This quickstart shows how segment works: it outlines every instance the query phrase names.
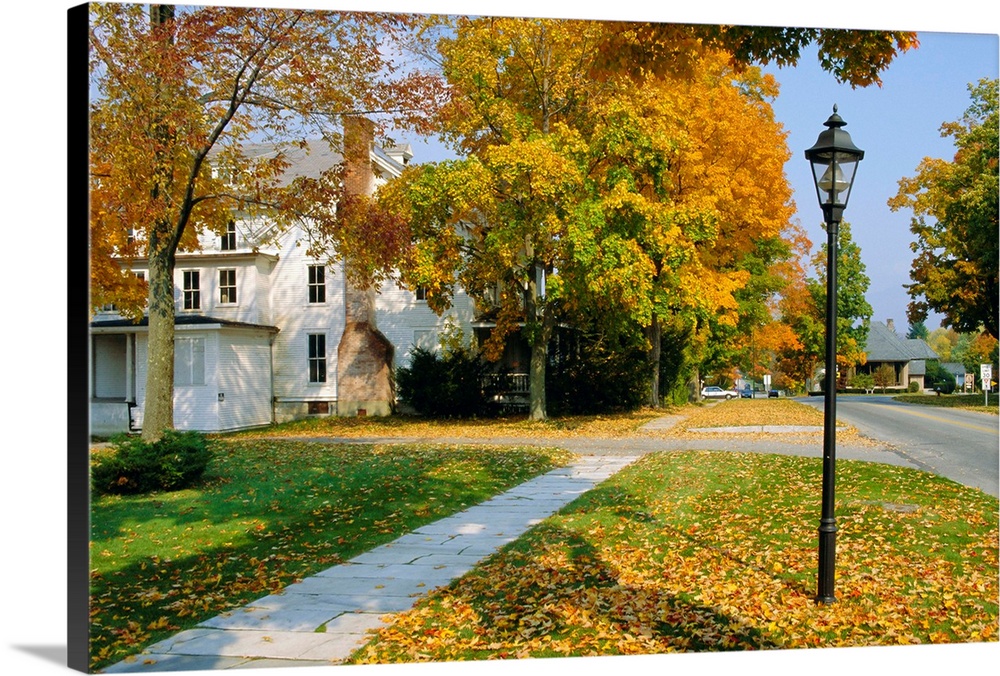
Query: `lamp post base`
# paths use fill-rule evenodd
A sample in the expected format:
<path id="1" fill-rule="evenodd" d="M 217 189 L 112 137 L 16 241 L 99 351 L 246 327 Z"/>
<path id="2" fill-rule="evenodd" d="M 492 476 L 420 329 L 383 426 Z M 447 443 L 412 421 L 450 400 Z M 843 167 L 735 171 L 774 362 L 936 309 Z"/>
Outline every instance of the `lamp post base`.
<path id="1" fill-rule="evenodd" d="M 831 604 L 837 601 L 834 593 L 835 582 L 836 535 L 838 530 L 834 518 L 821 519 L 821 524 L 819 528 L 819 554 L 817 602 L 823 604 Z"/>

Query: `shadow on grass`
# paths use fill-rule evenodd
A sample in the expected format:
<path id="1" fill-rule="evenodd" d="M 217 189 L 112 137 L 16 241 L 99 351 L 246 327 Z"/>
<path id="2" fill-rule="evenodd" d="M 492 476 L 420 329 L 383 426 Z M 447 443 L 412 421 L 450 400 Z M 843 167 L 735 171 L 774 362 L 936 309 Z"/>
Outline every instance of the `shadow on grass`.
<path id="1" fill-rule="evenodd" d="M 772 649 L 777 648 L 758 628 L 696 600 L 695 594 L 675 594 L 647 581 L 628 581 L 615 564 L 602 556 L 600 548 L 579 533 L 546 523 L 533 530 L 528 542 L 510 547 L 446 590 L 446 607 L 468 605 L 479 619 L 476 625 L 464 624 L 461 631 L 477 634 L 492 650 L 469 650 L 458 659 L 603 655 L 638 653 L 651 654 L 672 651 L 716 651 Z M 540 542 L 563 551 L 566 558 L 554 563 L 537 556 L 532 545 Z M 433 649 L 421 645 L 421 652 L 429 652 L 433 659 L 455 659 L 455 655 L 434 656 Z M 402 642 L 420 642 L 420 635 L 411 635 Z"/>
<path id="2" fill-rule="evenodd" d="M 454 449 L 394 449 L 392 453 L 380 453 L 372 447 L 326 448 L 319 444 L 268 444 L 234 459 L 241 452 L 221 453 L 199 488 L 180 492 L 97 499 L 92 507 L 91 644 L 92 668 L 101 668 L 176 632 L 278 590 L 292 583 L 487 498 L 552 467 L 552 458 L 534 449 L 519 454 L 508 450 L 492 460 L 482 451 L 471 453 Z"/>

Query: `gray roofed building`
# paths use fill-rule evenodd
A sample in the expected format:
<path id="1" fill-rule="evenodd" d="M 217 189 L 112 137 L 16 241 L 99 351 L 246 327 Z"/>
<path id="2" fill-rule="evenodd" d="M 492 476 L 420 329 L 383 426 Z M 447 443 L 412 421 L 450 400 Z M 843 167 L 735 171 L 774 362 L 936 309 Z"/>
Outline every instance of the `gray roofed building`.
<path id="1" fill-rule="evenodd" d="M 324 139 L 309 139 L 301 146 L 294 144 L 276 145 L 272 143 L 248 144 L 241 146 L 242 152 L 249 158 L 274 157 L 282 153 L 289 165 L 282 175 L 282 183 L 286 184 L 301 176 L 309 178 L 317 178 L 324 172 L 342 163 L 343 155 L 330 147 L 329 142 Z M 376 145 L 372 150 L 372 158 L 374 162 L 381 164 L 393 174 L 399 174 L 414 156 L 409 144 L 383 148 Z"/>
<path id="2" fill-rule="evenodd" d="M 924 377 L 926 373 L 926 360 L 940 358 L 937 354 L 923 339 L 907 339 L 900 337 L 892 328 L 892 319 L 885 323 L 874 321 L 870 322 L 869 332 L 865 348 L 867 363 L 856 368 L 858 373 L 872 373 L 888 363 L 895 371 L 895 388 L 907 388 L 910 382 L 917 382 L 922 390 L 924 386 Z"/>

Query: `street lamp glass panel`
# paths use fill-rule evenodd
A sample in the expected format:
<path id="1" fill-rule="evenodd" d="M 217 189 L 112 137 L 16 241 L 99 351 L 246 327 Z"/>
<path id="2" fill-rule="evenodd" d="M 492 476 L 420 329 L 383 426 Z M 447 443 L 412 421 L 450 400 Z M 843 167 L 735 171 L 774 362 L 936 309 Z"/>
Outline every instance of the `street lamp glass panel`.
<path id="1" fill-rule="evenodd" d="M 843 173 L 840 167 L 836 165 L 829 165 L 819 180 L 818 184 L 821 190 L 828 193 L 832 190 L 839 192 L 846 190 L 849 185 L 843 176 Z"/>
<path id="2" fill-rule="evenodd" d="M 846 207 L 858 163 L 857 159 L 837 152 L 828 162 L 818 158 L 813 160 L 812 167 L 819 200 L 821 204 L 836 205 Z"/>

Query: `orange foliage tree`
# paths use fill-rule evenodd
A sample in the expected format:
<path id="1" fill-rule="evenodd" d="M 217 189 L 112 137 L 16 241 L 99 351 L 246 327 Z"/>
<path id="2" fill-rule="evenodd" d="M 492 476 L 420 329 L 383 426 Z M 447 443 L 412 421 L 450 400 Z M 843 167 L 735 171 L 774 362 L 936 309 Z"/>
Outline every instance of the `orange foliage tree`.
<path id="1" fill-rule="evenodd" d="M 292 144 L 320 136 L 338 148 L 340 116 L 392 109 L 389 119 L 413 121 L 434 110 L 437 78 L 409 70 L 402 74 L 383 52 L 384 45 L 415 27 L 418 18 L 400 15 L 225 7 L 175 8 L 166 5 L 106 4 L 91 5 L 91 196 L 92 287 L 95 306 L 115 301 L 125 314 L 139 319 L 144 307 L 149 317 L 149 357 L 143 437 L 152 441 L 173 425 L 174 254 L 197 248 L 199 232 L 223 232 L 235 209 L 246 214 L 265 214 L 279 223 L 326 208 L 338 197 L 336 176 L 310 185 L 284 185 L 280 178 L 287 164 L 282 154 L 252 158 L 242 152 L 247 140 Z M 129 260 L 140 255 L 148 260 L 148 290 L 128 272 Z M 338 239 L 336 224 L 327 219 L 319 233 L 333 243 Z M 387 238 L 371 236 L 372 249 Z"/>
<path id="2" fill-rule="evenodd" d="M 600 78 L 590 77 L 603 61 L 601 46 L 609 37 L 607 25 L 588 21 L 478 18 L 456 20 L 453 35 L 439 44 L 452 97 L 439 118 L 444 133 L 468 159 L 413 169 L 382 194 L 385 206 L 409 220 L 415 241 L 403 274 L 410 284 L 425 286 L 438 309 L 448 305 L 456 280 L 492 313 L 498 325 L 486 349 L 497 352 L 505 336 L 519 327 L 531 348 L 531 417 L 545 418 L 544 382 L 547 344 L 557 321 L 583 314 L 620 325 L 648 328 L 652 371 L 656 375 L 660 317 L 695 331 L 720 323 L 735 326 L 741 309 L 736 293 L 747 286 L 746 256 L 761 253 L 760 242 L 782 240 L 793 209 L 782 166 L 789 154 L 767 100 L 776 94 L 776 84 L 754 68 L 732 69 L 728 55 L 698 49 L 685 76 L 646 76 L 640 88 L 630 74 L 606 70 Z"/>

